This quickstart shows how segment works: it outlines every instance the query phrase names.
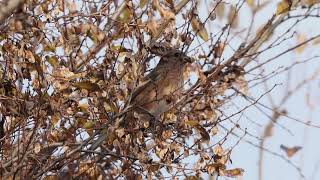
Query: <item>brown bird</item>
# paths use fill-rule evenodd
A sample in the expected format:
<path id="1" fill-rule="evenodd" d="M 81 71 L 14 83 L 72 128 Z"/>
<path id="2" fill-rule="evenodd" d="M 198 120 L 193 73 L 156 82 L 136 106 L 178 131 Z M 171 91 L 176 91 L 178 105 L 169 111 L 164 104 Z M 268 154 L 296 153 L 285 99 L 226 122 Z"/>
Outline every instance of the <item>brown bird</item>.
<path id="1" fill-rule="evenodd" d="M 187 64 L 192 62 L 194 60 L 180 50 L 169 47 L 167 47 L 163 44 L 157 44 L 148 49 L 150 52 L 161 57 L 159 62 L 155 68 L 146 76 L 142 80 L 132 94 L 130 104 L 133 110 L 127 113 L 126 118 L 125 116 L 124 121 L 132 121 L 133 117 L 133 112 L 135 112 L 139 115 L 139 119 L 150 120 L 150 118 L 158 119 L 160 115 L 169 110 L 173 106 L 177 99 L 177 98 L 183 89 L 184 82 L 183 73 L 185 68 Z M 132 123 L 124 122 L 127 126 L 131 127 L 135 121 Z"/>
<path id="2" fill-rule="evenodd" d="M 193 58 L 189 57 L 184 53 L 180 50 L 168 47 L 162 44 L 157 44 L 149 48 L 148 48 L 150 52 L 156 55 L 161 57 L 159 62 L 155 68 L 147 75 L 143 78 L 137 87 L 133 92 L 130 100 L 127 106 L 131 109 L 122 117 L 119 124 L 127 129 L 131 129 L 142 122 L 136 120 L 135 114 L 138 114 L 138 119 L 144 121 L 149 121 L 151 124 L 150 120 L 154 119 L 155 120 L 159 119 L 160 115 L 169 110 L 173 106 L 176 101 L 178 96 L 183 89 L 184 81 L 183 75 L 184 69 L 188 63 L 193 63 Z M 94 142 L 90 148 L 92 150 L 97 148 L 104 140 L 106 135 L 103 135 Z"/>

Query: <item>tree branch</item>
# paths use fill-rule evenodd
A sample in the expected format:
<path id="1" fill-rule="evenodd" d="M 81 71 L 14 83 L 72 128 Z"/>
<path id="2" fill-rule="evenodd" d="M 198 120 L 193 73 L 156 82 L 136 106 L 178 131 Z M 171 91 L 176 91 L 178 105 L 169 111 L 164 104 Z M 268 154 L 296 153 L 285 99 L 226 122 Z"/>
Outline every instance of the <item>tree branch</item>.
<path id="1" fill-rule="evenodd" d="M 7 0 L 7 2 L 1 3 L 0 10 L 0 25 L 3 24 L 6 19 L 10 16 L 12 12 L 20 6 L 21 6 L 24 1 L 25 0 Z"/>

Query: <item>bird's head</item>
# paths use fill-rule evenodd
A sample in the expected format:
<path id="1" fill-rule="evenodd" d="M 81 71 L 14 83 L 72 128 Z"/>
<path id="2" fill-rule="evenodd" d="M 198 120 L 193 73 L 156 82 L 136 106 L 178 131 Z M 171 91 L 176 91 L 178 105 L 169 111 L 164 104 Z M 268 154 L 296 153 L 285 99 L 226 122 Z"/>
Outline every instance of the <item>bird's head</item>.
<path id="1" fill-rule="evenodd" d="M 190 63 L 194 62 L 194 59 L 188 56 L 184 53 L 181 51 L 177 49 L 172 49 L 174 50 L 169 50 L 168 52 L 163 55 L 163 57 L 169 58 L 172 59 L 178 60 L 184 63 Z"/>
<path id="2" fill-rule="evenodd" d="M 153 44 L 153 46 L 148 48 L 150 52 L 154 54 L 162 57 L 163 58 L 170 60 L 177 60 L 182 62 L 183 63 L 190 63 L 194 62 L 194 59 L 188 56 L 183 52 L 175 48 L 170 47 L 169 44 L 165 43 L 155 43 L 157 44 Z"/>

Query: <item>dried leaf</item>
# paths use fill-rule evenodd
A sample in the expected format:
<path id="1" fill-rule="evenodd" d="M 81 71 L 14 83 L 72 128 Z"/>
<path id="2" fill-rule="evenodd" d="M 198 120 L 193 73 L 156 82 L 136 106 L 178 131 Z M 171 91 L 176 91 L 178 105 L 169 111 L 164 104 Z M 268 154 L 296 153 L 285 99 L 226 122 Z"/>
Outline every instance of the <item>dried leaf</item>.
<path id="1" fill-rule="evenodd" d="M 254 0 L 246 0 L 246 2 L 250 8 L 254 8 L 255 6 Z"/>
<path id="2" fill-rule="evenodd" d="M 165 139 L 169 139 L 173 134 L 171 130 L 166 130 L 162 132 L 162 138 Z"/>
<path id="3" fill-rule="evenodd" d="M 219 19 L 221 19 L 219 20 L 223 19 L 225 12 L 225 4 L 220 2 L 217 6 L 216 9 L 216 14 L 218 18 Z"/>
<path id="4" fill-rule="evenodd" d="M 133 16 L 131 11 L 128 7 L 127 5 L 126 8 L 123 8 L 118 18 L 118 21 L 120 21 L 124 23 L 126 23 L 130 22 Z"/>
<path id="5" fill-rule="evenodd" d="M 210 136 L 208 132 L 207 132 L 205 128 L 200 125 L 196 125 L 195 127 L 200 134 L 202 138 L 201 140 L 203 141 L 201 142 L 208 141 L 210 140 Z"/>
<path id="6" fill-rule="evenodd" d="M 204 41 L 208 41 L 209 38 L 208 33 L 204 26 L 200 21 L 198 18 L 194 17 L 193 17 L 191 21 L 191 24 L 194 32 L 201 37 Z"/>
<path id="7" fill-rule="evenodd" d="M 116 130 L 115 131 L 116 135 L 120 138 L 122 138 L 125 134 L 125 129 L 124 128 L 120 128 Z"/>
<path id="8" fill-rule="evenodd" d="M 67 8 L 69 9 L 70 13 L 75 13 L 77 10 L 77 5 L 75 1 L 71 1 L 73 2 L 67 2 Z"/>
<path id="9" fill-rule="evenodd" d="M 34 149 L 34 151 L 37 155 L 41 150 L 41 144 L 40 143 L 36 143 Z"/>
<path id="10" fill-rule="evenodd" d="M 300 146 L 288 147 L 284 145 L 280 145 L 280 148 L 284 151 L 285 151 L 286 154 L 289 158 L 296 154 L 298 151 L 302 149 L 302 147 Z"/>
<path id="11" fill-rule="evenodd" d="M 92 129 L 94 125 L 95 124 L 91 121 L 86 121 L 83 126 L 84 129 Z"/>
<path id="12" fill-rule="evenodd" d="M 231 177 L 236 178 L 234 177 L 242 176 L 244 171 L 242 168 L 234 168 L 236 169 L 224 170 L 223 171 L 224 176 Z"/>
<path id="13" fill-rule="evenodd" d="M 56 175 L 49 175 L 47 176 L 46 176 L 42 179 L 45 180 L 57 180 L 60 178 Z"/>
<path id="14" fill-rule="evenodd" d="M 318 3 L 320 3 L 320 1 L 318 0 L 301 0 L 302 5 L 309 7 L 314 5 Z"/>
<path id="15" fill-rule="evenodd" d="M 279 15 L 285 13 L 289 11 L 292 3 L 291 0 L 283 0 L 278 4 L 276 12 L 276 15 Z"/>
<path id="16" fill-rule="evenodd" d="M 297 44 L 298 44 L 302 43 L 306 41 L 306 39 L 305 35 L 301 34 L 298 34 L 297 39 Z M 299 47 L 295 49 L 296 53 L 301 54 L 304 50 L 306 46 L 306 44 L 303 44 L 305 45 L 299 46 Z"/>
<path id="17" fill-rule="evenodd" d="M 55 115 L 51 116 L 51 120 L 50 121 L 53 125 L 54 126 L 59 122 L 60 118 L 59 119 L 58 115 L 54 114 Z"/>
<path id="18" fill-rule="evenodd" d="M 202 179 L 197 176 L 188 176 L 184 179 L 187 180 L 199 180 Z"/>
<path id="19" fill-rule="evenodd" d="M 173 12 L 166 10 L 162 7 L 160 6 L 158 10 L 160 14 L 160 16 L 167 20 L 174 20 L 175 18 L 175 14 Z"/>
<path id="20" fill-rule="evenodd" d="M 151 35 L 153 38 L 156 34 L 157 36 L 158 30 L 158 23 L 153 19 L 149 20 L 147 23 L 147 27 L 148 31 Z"/>
<path id="21" fill-rule="evenodd" d="M 228 16 L 228 21 L 232 28 L 236 28 L 238 26 L 239 22 L 239 18 L 237 17 L 240 17 L 236 14 L 238 13 L 236 7 L 232 5 L 230 8 Z"/>
<path id="22" fill-rule="evenodd" d="M 74 86 L 81 89 L 85 89 L 92 92 L 93 91 L 99 91 L 100 89 L 99 85 L 98 85 L 95 83 L 93 83 L 89 81 L 84 81 L 82 82 L 78 82 L 71 84 Z"/>
<path id="23" fill-rule="evenodd" d="M 49 64 L 55 68 L 57 68 L 59 64 L 58 59 L 56 56 L 49 56 L 51 57 L 46 57 L 46 61 L 47 60 Z"/>
<path id="24" fill-rule="evenodd" d="M 213 150 L 214 154 L 216 154 L 220 156 L 223 156 L 225 152 L 221 146 L 222 145 L 216 145 Z"/>
<path id="25" fill-rule="evenodd" d="M 186 124 L 190 126 L 194 127 L 198 125 L 199 125 L 199 121 L 195 120 L 189 120 L 185 121 L 185 125 Z"/>
<path id="26" fill-rule="evenodd" d="M 215 43 L 214 50 L 214 58 L 220 58 L 222 55 L 224 50 L 225 44 L 221 42 L 220 42 L 216 44 Z"/>
<path id="27" fill-rule="evenodd" d="M 174 7 L 174 3 L 173 0 L 164 0 L 169 4 L 170 4 L 171 7 Z"/>
<path id="28" fill-rule="evenodd" d="M 32 52 L 28 50 L 26 51 L 25 52 L 25 56 L 28 61 L 32 63 L 35 63 L 35 58 Z"/>
<path id="29" fill-rule="evenodd" d="M 208 173 L 212 174 L 218 172 L 219 170 L 223 170 L 227 167 L 223 164 L 221 163 L 214 163 L 212 164 L 208 164 L 207 163 L 206 168 L 208 172 Z"/>
<path id="30" fill-rule="evenodd" d="M 160 169 L 160 165 L 158 164 L 153 164 L 152 166 L 151 164 L 148 170 L 151 172 L 156 172 Z"/>
<path id="31" fill-rule="evenodd" d="M 145 7 L 145 6 L 148 2 L 150 0 L 140 0 L 139 7 L 141 8 Z"/>
<path id="32" fill-rule="evenodd" d="M 245 95 L 249 95 L 249 90 L 248 83 L 245 78 L 244 75 L 239 75 L 241 76 L 237 77 L 234 83 L 235 87 L 242 93 Z"/>
<path id="33" fill-rule="evenodd" d="M 213 127 L 210 131 L 210 134 L 213 136 L 217 134 L 218 134 L 218 128 L 217 127 Z"/>

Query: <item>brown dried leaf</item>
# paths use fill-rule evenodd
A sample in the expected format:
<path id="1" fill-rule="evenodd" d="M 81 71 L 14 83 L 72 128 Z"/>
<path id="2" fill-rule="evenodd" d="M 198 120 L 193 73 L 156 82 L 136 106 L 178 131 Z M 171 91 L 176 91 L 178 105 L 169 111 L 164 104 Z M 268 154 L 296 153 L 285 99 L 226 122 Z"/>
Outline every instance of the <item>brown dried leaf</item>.
<path id="1" fill-rule="evenodd" d="M 224 50 L 225 44 L 221 42 L 220 42 L 216 44 L 215 43 L 214 50 L 214 57 L 216 58 L 220 58 L 221 57 Z"/>
<path id="2" fill-rule="evenodd" d="M 89 130 L 87 129 L 92 129 L 94 127 L 94 123 L 91 121 L 86 121 L 83 126 L 83 128 Z"/>
<path id="3" fill-rule="evenodd" d="M 280 148 L 284 151 L 285 151 L 286 154 L 289 158 L 295 155 L 298 151 L 302 149 L 302 147 L 300 146 L 288 147 L 284 145 L 280 145 Z"/>
<path id="4" fill-rule="evenodd" d="M 208 164 L 207 163 L 206 168 L 208 172 L 208 173 L 212 174 L 219 171 L 219 170 L 223 170 L 227 167 L 223 164 L 221 163 L 214 163 L 212 164 Z"/>
<path id="5" fill-rule="evenodd" d="M 291 0 L 283 0 L 278 4 L 276 12 L 276 15 L 279 15 L 285 13 L 289 11 L 292 3 Z"/>
<path id="6" fill-rule="evenodd" d="M 249 93 L 249 90 L 248 83 L 243 75 L 242 75 L 237 78 L 236 79 L 234 83 L 236 88 L 242 93 L 246 95 L 250 94 Z"/>
<path id="7" fill-rule="evenodd" d="M 236 169 L 224 170 L 223 171 L 224 176 L 231 177 L 236 178 L 234 177 L 242 176 L 244 171 L 242 168 L 234 168 Z"/>
<path id="8" fill-rule="evenodd" d="M 147 26 L 146 26 L 148 31 L 151 35 L 153 38 L 156 34 L 157 36 L 158 30 L 158 23 L 153 19 L 152 19 L 147 22 Z"/>
<path id="9" fill-rule="evenodd" d="M 302 5 L 309 7 L 314 5 L 318 3 L 320 3 L 320 1 L 318 0 L 301 0 Z"/>
<path id="10" fill-rule="evenodd" d="M 175 14 L 172 12 L 163 8 L 164 7 L 159 6 L 158 10 L 160 14 L 161 17 L 167 20 L 174 20 L 175 18 Z"/>
<path id="11" fill-rule="evenodd" d="M 68 2 L 66 3 L 67 5 L 68 10 L 69 8 L 70 13 L 75 13 L 77 10 L 77 5 L 75 1 L 71 1 L 73 2 Z"/>
<path id="12" fill-rule="evenodd" d="M 139 6 L 140 8 L 144 8 L 146 4 L 147 4 L 149 0 L 140 0 Z"/>
<path id="13" fill-rule="evenodd" d="M 162 132 L 162 138 L 165 139 L 169 139 L 173 134 L 171 130 L 166 130 Z"/>
<path id="14" fill-rule="evenodd" d="M 187 180 L 201 180 L 201 178 L 197 176 L 188 176 L 184 179 Z"/>
<path id="15" fill-rule="evenodd" d="M 89 81 L 85 81 L 81 82 L 77 82 L 72 84 L 74 86 L 81 89 L 85 89 L 92 92 L 93 91 L 99 91 L 100 89 L 99 85 L 95 83 L 93 83 Z"/>
<path id="16" fill-rule="evenodd" d="M 298 34 L 297 39 L 297 44 L 298 44 L 302 43 L 306 41 L 306 39 L 305 35 L 301 34 Z M 306 44 L 303 44 L 305 45 L 299 46 L 299 47 L 295 49 L 296 53 L 301 54 L 304 50 L 306 46 Z"/>
<path id="17" fill-rule="evenodd" d="M 195 120 L 189 120 L 185 121 L 185 125 L 186 124 L 190 126 L 194 127 L 198 125 L 199 125 L 199 121 Z"/>
<path id="18" fill-rule="evenodd" d="M 218 18 L 219 19 L 221 19 L 219 20 L 223 19 L 225 11 L 225 4 L 220 2 L 217 6 L 216 10 L 216 14 Z"/>
<path id="19" fill-rule="evenodd" d="M 174 4 L 173 0 L 164 0 L 173 7 L 174 5 Z"/>
<path id="20" fill-rule="evenodd" d="M 56 175 L 49 175 L 47 176 L 46 176 L 42 179 L 45 180 L 57 180 L 60 178 Z"/>
<path id="21" fill-rule="evenodd" d="M 203 41 L 208 41 L 209 38 L 208 33 L 204 26 L 197 17 L 192 17 L 191 22 L 192 27 L 194 32 L 201 37 L 201 39 L 205 40 Z"/>
<path id="22" fill-rule="evenodd" d="M 41 144 L 40 143 L 36 143 L 34 149 L 35 154 L 38 154 L 41 150 Z"/>
<path id="23" fill-rule="evenodd" d="M 26 51 L 25 52 L 25 56 L 28 61 L 32 63 L 35 63 L 35 58 L 32 52 L 28 50 Z"/>
<path id="24" fill-rule="evenodd" d="M 218 134 L 218 128 L 217 127 L 213 127 L 210 131 L 210 134 L 213 136 L 217 134 Z"/>
<path id="25" fill-rule="evenodd" d="M 116 130 L 115 131 L 116 135 L 120 138 L 121 138 L 125 135 L 125 131 L 124 128 L 120 128 Z"/>
<path id="26" fill-rule="evenodd" d="M 246 4 L 247 3 L 249 7 L 253 9 L 255 7 L 255 3 L 254 0 L 246 0 Z"/>
<path id="27" fill-rule="evenodd" d="M 209 141 L 210 140 L 210 136 L 208 132 L 207 132 L 205 128 L 200 125 L 196 125 L 195 127 L 199 132 L 202 138 L 201 140 L 203 141 L 201 142 L 205 141 Z"/>
<path id="28" fill-rule="evenodd" d="M 160 169 L 160 165 L 158 164 L 153 164 L 152 166 L 151 164 L 148 170 L 151 172 L 156 172 Z"/>
<path id="29" fill-rule="evenodd" d="M 223 156 L 225 152 L 221 146 L 220 145 L 216 145 L 213 150 L 214 154 L 216 154 L 220 156 Z"/>
<path id="30" fill-rule="evenodd" d="M 230 8 L 228 16 L 228 21 L 232 28 L 236 28 L 238 26 L 239 22 L 239 17 L 237 13 L 238 13 L 236 7 L 232 5 Z"/>
<path id="31" fill-rule="evenodd" d="M 46 57 L 46 59 L 51 66 L 55 68 L 57 68 L 59 64 L 58 59 L 56 56 L 49 56 L 51 57 Z"/>
<path id="32" fill-rule="evenodd" d="M 54 126 L 58 123 L 60 119 L 57 114 L 53 114 L 55 115 L 51 116 L 51 120 L 50 121 L 53 125 Z"/>
<path id="33" fill-rule="evenodd" d="M 131 11 L 127 5 L 126 8 L 123 8 L 119 16 L 118 17 L 118 21 L 125 23 L 126 23 L 130 22 L 133 16 Z"/>

